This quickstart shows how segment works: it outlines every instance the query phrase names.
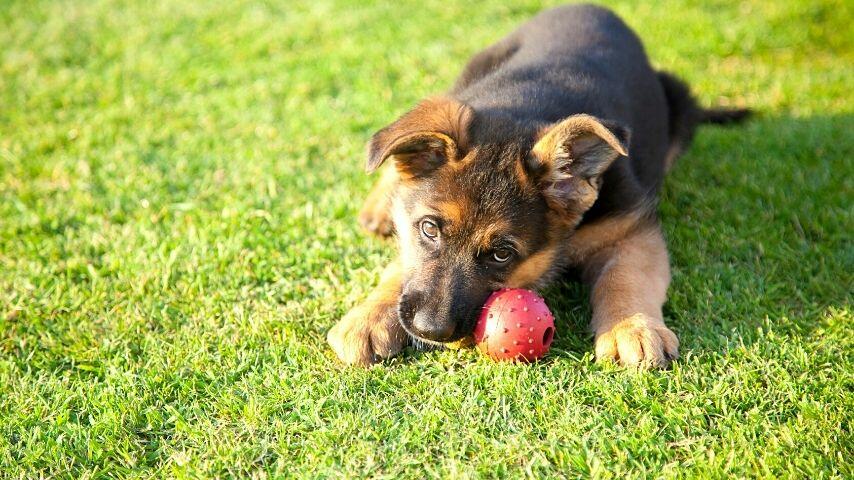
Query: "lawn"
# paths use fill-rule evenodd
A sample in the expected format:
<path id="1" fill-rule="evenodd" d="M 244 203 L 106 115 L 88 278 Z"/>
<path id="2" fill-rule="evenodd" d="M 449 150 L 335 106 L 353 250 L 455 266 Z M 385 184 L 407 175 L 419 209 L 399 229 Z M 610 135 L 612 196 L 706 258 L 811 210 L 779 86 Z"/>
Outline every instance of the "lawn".
<path id="1" fill-rule="evenodd" d="M 686 78 L 704 104 L 752 106 L 759 114 L 742 128 L 705 127 L 667 180 L 659 210 L 672 254 L 673 281 L 665 315 L 682 342 L 682 357 L 670 371 L 637 373 L 593 362 L 585 289 L 570 283 L 543 291 L 557 316 L 558 336 L 549 358 L 535 365 L 496 364 L 469 349 L 422 353 L 413 351 L 369 370 L 341 368 L 324 339 L 327 329 L 372 288 L 394 245 L 362 234 L 354 218 L 374 179 L 363 174 L 364 146 L 370 135 L 425 96 L 448 89 L 468 57 L 541 9 L 539 2 L 494 0 L 480 3 L 404 0 L 367 5 L 360 1 L 190 3 L 178 0 L 149 1 L 0 1 L 0 478 L 334 477 L 853 478 L 854 342 L 852 214 L 854 139 L 854 42 L 850 1 L 615 2 L 611 4 L 643 38 L 654 64 Z"/>

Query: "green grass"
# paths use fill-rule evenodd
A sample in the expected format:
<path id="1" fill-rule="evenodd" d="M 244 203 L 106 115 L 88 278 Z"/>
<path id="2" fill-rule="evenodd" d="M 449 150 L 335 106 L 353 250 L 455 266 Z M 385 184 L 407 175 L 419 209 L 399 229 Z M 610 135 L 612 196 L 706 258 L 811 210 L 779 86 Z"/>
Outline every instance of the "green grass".
<path id="1" fill-rule="evenodd" d="M 362 174 L 363 146 L 370 135 L 424 96 L 447 89 L 469 56 L 539 10 L 538 2 L 496 0 L 480 3 L 409 0 L 366 6 L 360 1 L 228 2 L 226 7 L 171 0 L 155 2 L 0 1 L 0 476 L 10 478 L 217 477 L 338 477 L 851 478 L 853 474 L 854 352 L 852 213 L 854 130 L 852 7 L 844 1 L 614 3 L 614 7 L 642 37 L 655 64 L 686 78 L 704 103 L 750 105 L 760 114 L 743 128 L 704 128 L 667 181 L 660 210 L 672 257 L 674 277 L 665 316 L 682 341 L 682 358 L 670 372 L 633 373 L 593 362 L 583 287 L 561 284 L 545 292 L 558 318 L 557 345 L 546 361 L 531 366 L 494 364 L 471 350 L 407 354 L 370 370 L 340 368 L 324 340 L 325 331 L 372 287 L 394 248 L 360 233 L 354 217 L 373 179 Z"/>

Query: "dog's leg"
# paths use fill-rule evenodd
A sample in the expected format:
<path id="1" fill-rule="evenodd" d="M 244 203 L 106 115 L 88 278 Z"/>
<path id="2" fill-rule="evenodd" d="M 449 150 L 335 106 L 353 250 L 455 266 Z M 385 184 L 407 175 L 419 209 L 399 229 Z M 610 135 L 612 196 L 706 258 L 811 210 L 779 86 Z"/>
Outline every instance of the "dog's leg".
<path id="1" fill-rule="evenodd" d="M 345 363 L 366 366 L 398 354 L 407 343 L 409 338 L 398 321 L 398 302 L 401 292 L 401 271 L 396 261 L 384 270 L 380 283 L 365 301 L 348 312 L 327 334 L 327 340 L 340 359 Z"/>
<path id="2" fill-rule="evenodd" d="M 584 278 L 591 286 L 591 301 L 593 313 L 591 327 L 595 335 L 595 352 L 598 360 L 610 359 L 626 365 L 649 367 L 666 367 L 670 360 L 677 357 L 679 343 L 677 337 L 664 323 L 662 309 L 670 279 L 670 273 L 667 249 L 657 224 L 634 224 L 619 233 L 612 229 L 615 234 L 613 241 L 597 246 L 586 256 L 582 263 Z"/>
<path id="3" fill-rule="evenodd" d="M 393 232 L 393 224 L 391 216 L 391 196 L 397 185 L 398 179 L 397 172 L 393 166 L 387 166 L 381 173 L 381 177 L 377 182 L 368 196 L 362 208 L 358 217 L 359 223 L 369 232 L 382 237 L 390 236 Z"/>

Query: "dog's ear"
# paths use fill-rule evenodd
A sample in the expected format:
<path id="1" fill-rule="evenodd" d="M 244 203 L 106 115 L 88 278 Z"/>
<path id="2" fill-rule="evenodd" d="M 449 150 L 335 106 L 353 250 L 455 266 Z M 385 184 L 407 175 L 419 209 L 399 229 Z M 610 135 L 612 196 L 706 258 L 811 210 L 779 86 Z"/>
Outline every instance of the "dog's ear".
<path id="1" fill-rule="evenodd" d="M 374 135 L 368 145 L 367 154 L 366 171 L 370 173 L 377 169 L 386 159 L 393 156 L 397 170 L 403 179 L 418 178 L 426 175 L 447 162 L 457 160 L 466 148 L 468 128 L 473 118 L 473 110 L 468 106 L 453 99 L 441 97 L 422 101 L 412 110 Z"/>
<path id="2" fill-rule="evenodd" d="M 558 123 L 545 128 L 533 148 L 529 160 L 529 165 L 536 176 L 547 201 L 553 208 L 579 214 L 589 208 L 597 198 L 601 180 L 601 176 L 618 156 L 628 156 L 629 133 L 628 128 L 587 115 L 573 115 Z"/>

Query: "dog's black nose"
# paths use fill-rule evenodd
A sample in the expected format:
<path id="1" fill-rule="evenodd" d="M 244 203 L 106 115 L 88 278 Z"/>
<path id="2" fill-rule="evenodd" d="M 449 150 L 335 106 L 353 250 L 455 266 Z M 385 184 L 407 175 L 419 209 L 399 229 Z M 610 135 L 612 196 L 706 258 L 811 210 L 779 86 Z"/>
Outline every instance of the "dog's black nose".
<path id="1" fill-rule="evenodd" d="M 414 291 L 405 293 L 401 298 L 399 305 L 399 318 L 402 325 L 415 335 L 426 340 L 441 342 L 447 340 L 454 334 L 455 324 L 446 314 L 442 314 L 441 302 L 429 301 L 429 297 L 422 292 Z"/>
<path id="2" fill-rule="evenodd" d="M 412 328 L 418 336 L 430 340 L 440 342 L 447 340 L 451 337 L 455 329 L 455 325 L 451 322 L 444 321 L 439 321 L 429 312 L 421 310 L 415 313 L 412 322 Z"/>

